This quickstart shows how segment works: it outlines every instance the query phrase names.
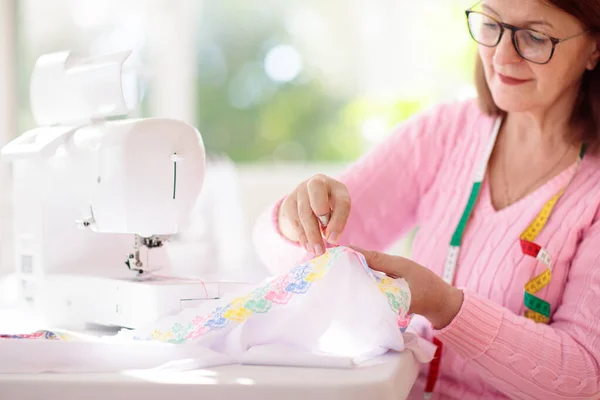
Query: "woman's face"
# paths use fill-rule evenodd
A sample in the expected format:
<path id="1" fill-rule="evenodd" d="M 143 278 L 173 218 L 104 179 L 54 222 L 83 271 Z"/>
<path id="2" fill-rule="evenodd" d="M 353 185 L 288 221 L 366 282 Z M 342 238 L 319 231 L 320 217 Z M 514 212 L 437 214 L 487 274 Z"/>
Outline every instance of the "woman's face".
<path id="1" fill-rule="evenodd" d="M 508 112 L 520 112 L 547 109 L 563 95 L 577 92 L 580 80 L 586 69 L 594 69 L 600 56 L 596 39 L 587 33 L 556 45 L 554 54 L 548 64 L 540 65 L 524 60 L 517 52 L 513 45 L 510 30 L 505 30 L 500 43 L 495 47 L 478 46 L 488 84 L 495 102 L 502 109 Z M 586 29 L 576 18 L 565 12 L 540 0 L 484 0 L 481 5 L 481 11 L 499 21 L 522 28 L 528 28 L 559 39 L 566 38 L 581 33 Z"/>

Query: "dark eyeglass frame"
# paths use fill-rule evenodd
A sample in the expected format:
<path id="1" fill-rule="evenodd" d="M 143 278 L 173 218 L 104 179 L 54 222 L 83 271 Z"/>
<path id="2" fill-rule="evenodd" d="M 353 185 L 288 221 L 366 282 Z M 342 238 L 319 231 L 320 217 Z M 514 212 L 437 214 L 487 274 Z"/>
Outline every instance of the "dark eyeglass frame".
<path id="1" fill-rule="evenodd" d="M 499 21 L 495 18 L 483 12 L 482 12 L 469 9 L 465 11 L 467 20 L 467 23 L 470 35 L 474 41 L 483 46 L 488 47 L 496 47 L 500 42 L 504 34 L 505 30 L 511 31 L 511 39 L 514 47 L 520 57 L 529 62 L 541 65 L 549 63 L 553 56 L 557 45 L 563 42 L 583 35 L 589 32 L 589 30 L 584 31 L 574 35 L 564 38 L 556 38 L 535 30 L 533 29 L 519 27 Z M 548 38 L 552 44 L 552 49 L 547 61 L 541 62 L 533 61 L 522 55 L 516 40 L 516 33 L 519 31 L 530 31 Z M 489 45 L 484 44 L 475 39 L 469 23 L 469 14 L 477 14 L 485 16 L 497 24 L 500 28 L 500 33 L 495 44 Z"/>

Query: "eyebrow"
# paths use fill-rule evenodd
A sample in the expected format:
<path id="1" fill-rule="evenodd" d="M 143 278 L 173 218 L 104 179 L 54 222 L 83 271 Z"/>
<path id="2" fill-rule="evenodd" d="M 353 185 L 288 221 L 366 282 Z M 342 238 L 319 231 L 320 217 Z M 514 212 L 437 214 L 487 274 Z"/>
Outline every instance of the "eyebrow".
<path id="1" fill-rule="evenodd" d="M 554 26 L 547 21 L 543 20 L 531 20 L 533 21 L 528 21 L 524 24 L 527 26 L 536 25 L 545 26 L 549 28 L 554 28 Z M 485 4 L 482 4 L 482 8 L 487 10 L 496 15 L 499 16 L 499 15 L 494 9 L 489 6 Z"/>

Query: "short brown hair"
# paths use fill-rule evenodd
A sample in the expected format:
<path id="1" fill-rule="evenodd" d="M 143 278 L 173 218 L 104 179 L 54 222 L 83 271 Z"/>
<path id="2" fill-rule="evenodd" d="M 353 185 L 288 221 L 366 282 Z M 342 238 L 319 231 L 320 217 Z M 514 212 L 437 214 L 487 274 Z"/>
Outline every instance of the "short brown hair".
<path id="1" fill-rule="evenodd" d="M 593 150 L 600 148 L 600 67 L 597 66 L 594 70 L 587 70 L 584 74 L 581 90 L 571 120 L 574 125 L 583 127 L 582 131 L 578 129 L 571 139 L 577 142 L 585 143 Z M 544 0 L 545 2 L 558 8 L 574 16 L 585 25 L 591 34 L 596 36 L 600 47 L 600 1 L 596 0 Z M 489 115 L 499 115 L 504 112 L 495 104 L 486 79 L 481 58 L 477 55 L 475 70 L 475 83 L 478 94 L 479 104 L 483 112 Z"/>

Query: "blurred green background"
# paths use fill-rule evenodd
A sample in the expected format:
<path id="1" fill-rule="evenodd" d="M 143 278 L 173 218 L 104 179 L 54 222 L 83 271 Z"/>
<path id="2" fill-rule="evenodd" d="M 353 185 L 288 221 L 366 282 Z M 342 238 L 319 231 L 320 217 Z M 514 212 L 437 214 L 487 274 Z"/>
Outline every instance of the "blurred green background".
<path id="1" fill-rule="evenodd" d="M 464 11 L 470 4 L 462 1 L 430 0 L 424 4 L 402 1 L 357 1 L 351 6 L 345 1 L 244 1 L 222 0 L 173 2 L 56 0 L 51 8 L 42 0 L 18 1 L 19 37 L 19 133 L 36 125 L 29 110 L 29 77 L 36 58 L 42 53 L 66 49 L 92 54 L 130 47 L 136 52 L 134 65 L 140 68 L 150 63 L 153 43 L 148 36 L 161 13 L 172 12 L 188 21 L 187 42 L 174 41 L 161 47 L 167 58 L 170 45 L 174 51 L 185 51 L 194 69 L 194 77 L 187 82 L 194 93 L 193 122 L 200 129 L 209 152 L 226 154 L 237 163 L 262 162 L 343 162 L 353 160 L 384 137 L 398 123 L 438 101 L 474 95 L 471 82 L 474 48 L 467 33 Z M 140 116 L 153 116 L 152 96 L 158 96 L 149 80 L 142 80 Z M 177 77 L 178 71 L 172 70 L 170 77 Z"/>

